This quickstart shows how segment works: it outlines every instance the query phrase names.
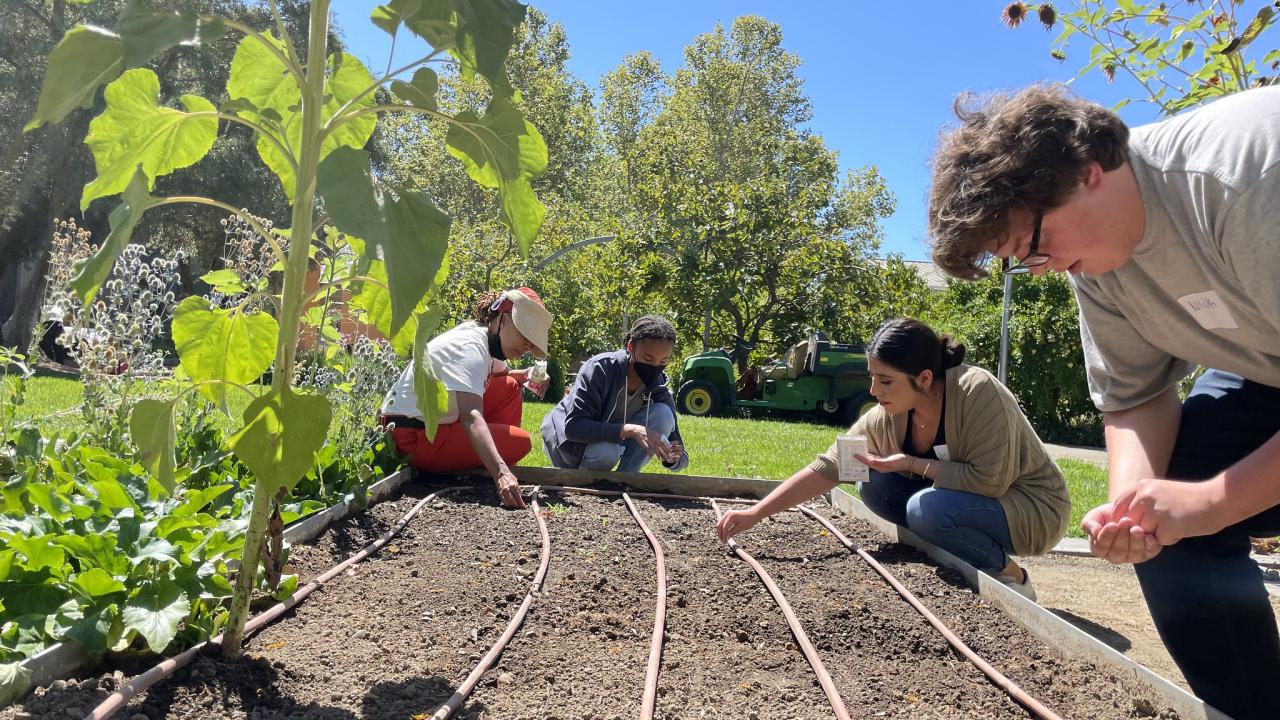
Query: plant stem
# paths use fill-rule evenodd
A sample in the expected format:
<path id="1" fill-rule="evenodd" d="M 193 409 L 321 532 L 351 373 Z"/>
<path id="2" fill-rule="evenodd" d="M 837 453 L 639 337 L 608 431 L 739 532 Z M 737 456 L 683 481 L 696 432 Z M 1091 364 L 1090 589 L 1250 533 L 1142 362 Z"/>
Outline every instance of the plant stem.
<path id="1" fill-rule="evenodd" d="M 316 0 L 311 7 L 307 62 L 302 97 L 302 121 L 301 146 L 292 213 L 291 238 L 283 288 L 277 351 L 273 368 L 272 393 L 288 392 L 295 362 L 302 301 L 307 271 L 308 253 L 311 242 L 315 185 L 320 152 L 320 137 L 327 48 L 329 0 Z M 236 659 L 242 653 L 241 643 L 250 600 L 255 587 L 262 545 L 269 519 L 271 504 L 276 488 L 268 488 L 259 480 L 255 486 L 253 507 L 248 528 L 231 612 L 223 641 L 223 658 Z"/>
<path id="2" fill-rule="evenodd" d="M 255 488 L 249 526 L 246 532 L 244 548 L 227 626 L 222 639 L 222 656 L 229 660 L 237 659 L 242 651 L 243 632 L 253 592 L 256 586 L 256 577 L 271 507 L 271 494 L 260 484 Z"/>

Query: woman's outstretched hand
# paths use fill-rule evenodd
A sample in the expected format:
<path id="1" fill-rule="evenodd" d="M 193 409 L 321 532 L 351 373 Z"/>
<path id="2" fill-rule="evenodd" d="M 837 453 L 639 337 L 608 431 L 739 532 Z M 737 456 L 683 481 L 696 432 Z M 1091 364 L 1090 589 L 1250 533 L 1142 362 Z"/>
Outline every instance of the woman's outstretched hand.
<path id="1" fill-rule="evenodd" d="M 720 541 L 726 543 L 737 534 L 749 529 L 759 522 L 760 518 L 751 510 L 731 511 L 724 514 L 717 523 L 716 532 Z"/>

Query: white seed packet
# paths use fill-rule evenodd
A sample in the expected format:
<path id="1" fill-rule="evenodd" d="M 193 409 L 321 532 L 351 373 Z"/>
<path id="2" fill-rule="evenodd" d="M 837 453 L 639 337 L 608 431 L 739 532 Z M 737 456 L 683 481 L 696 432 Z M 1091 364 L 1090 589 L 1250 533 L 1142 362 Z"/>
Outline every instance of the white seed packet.
<path id="1" fill-rule="evenodd" d="M 855 454 L 865 454 L 867 450 L 867 441 L 865 436 L 844 434 L 837 436 L 837 456 L 839 472 L 839 482 L 844 483 L 863 483 L 869 481 L 868 467 L 860 461 L 855 458 Z"/>

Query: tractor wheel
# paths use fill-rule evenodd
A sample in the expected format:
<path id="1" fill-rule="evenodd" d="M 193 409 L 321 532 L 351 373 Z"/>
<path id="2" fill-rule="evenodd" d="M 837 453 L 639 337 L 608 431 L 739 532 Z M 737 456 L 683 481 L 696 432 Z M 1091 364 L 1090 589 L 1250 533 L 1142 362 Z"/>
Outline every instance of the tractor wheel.
<path id="1" fill-rule="evenodd" d="M 709 416 L 714 414 L 719 410 L 720 404 L 719 392 L 712 383 L 702 380 L 692 380 L 684 383 L 679 389 L 676 402 L 676 406 L 682 413 L 695 416 Z"/>
<path id="2" fill-rule="evenodd" d="M 863 392 L 842 401 L 842 423 L 847 427 L 851 426 L 864 414 L 878 405 L 878 401 L 867 392 Z"/>

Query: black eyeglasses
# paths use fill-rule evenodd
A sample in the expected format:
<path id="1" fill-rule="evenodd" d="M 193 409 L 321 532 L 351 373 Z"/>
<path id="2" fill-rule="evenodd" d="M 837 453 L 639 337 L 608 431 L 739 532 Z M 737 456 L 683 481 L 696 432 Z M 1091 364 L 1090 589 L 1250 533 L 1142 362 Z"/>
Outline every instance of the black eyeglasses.
<path id="1" fill-rule="evenodd" d="M 1051 259 L 1050 255 L 1037 252 L 1041 235 L 1041 228 L 1043 217 L 1043 211 L 1038 211 L 1035 218 L 1033 233 L 1028 254 L 1014 266 L 1012 258 L 1003 258 L 1003 270 L 1005 274 L 1025 274 L 1034 268 L 1045 264 Z"/>

